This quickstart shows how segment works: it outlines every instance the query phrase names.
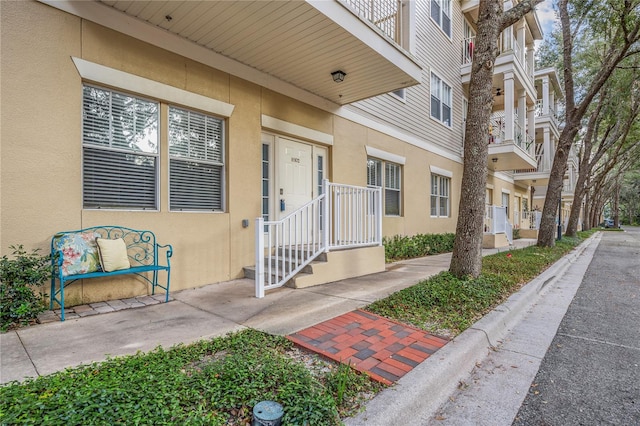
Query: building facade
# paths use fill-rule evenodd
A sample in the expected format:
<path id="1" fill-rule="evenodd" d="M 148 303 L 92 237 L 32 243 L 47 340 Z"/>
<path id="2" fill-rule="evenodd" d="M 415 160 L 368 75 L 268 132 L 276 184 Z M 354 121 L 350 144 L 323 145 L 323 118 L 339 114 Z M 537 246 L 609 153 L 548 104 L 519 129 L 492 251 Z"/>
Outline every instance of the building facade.
<path id="1" fill-rule="evenodd" d="M 332 270 L 324 282 L 384 269 L 384 255 L 379 244 L 381 235 L 454 232 L 458 214 L 468 88 L 478 1 L 422 0 L 350 0 L 275 2 L 165 2 L 105 0 L 85 2 L 33 0 L 0 4 L 3 46 L 1 76 L 0 250 L 5 254 L 13 243 L 46 250 L 55 232 L 109 224 L 153 230 L 160 242 L 173 244 L 172 291 L 244 277 L 245 267 L 255 264 L 263 223 L 285 219 L 323 194 L 324 182 L 380 191 L 379 206 L 363 200 L 357 214 L 380 221 L 380 233 L 341 260 L 335 254 Z M 489 145 L 485 246 L 508 245 L 514 230 L 536 228 L 531 212 L 543 192 L 558 124 L 541 121 L 560 98 L 553 72 L 535 73 L 533 58 L 534 41 L 543 38 L 534 12 L 503 32 L 494 78 L 495 102 Z M 124 285 L 103 285 L 105 280 L 92 280 L 68 288 L 68 305 L 146 294 L 147 286 L 129 278 L 118 278 Z M 339 227 L 336 213 L 318 215 L 325 229 Z"/>

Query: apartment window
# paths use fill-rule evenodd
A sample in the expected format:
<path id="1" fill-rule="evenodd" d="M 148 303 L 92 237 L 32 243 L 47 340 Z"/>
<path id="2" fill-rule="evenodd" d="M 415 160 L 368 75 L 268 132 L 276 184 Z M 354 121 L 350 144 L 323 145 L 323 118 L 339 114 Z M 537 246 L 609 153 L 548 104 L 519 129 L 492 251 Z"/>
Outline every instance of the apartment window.
<path id="1" fill-rule="evenodd" d="M 431 17 L 443 31 L 447 36 L 451 37 L 451 0 L 431 0 Z"/>
<path id="2" fill-rule="evenodd" d="M 83 85 L 82 133 L 83 137 L 83 204 L 84 208 L 109 209 L 157 209 L 158 205 L 159 103 L 132 95 L 90 85 Z"/>
<path id="3" fill-rule="evenodd" d="M 216 117 L 176 107 L 169 106 L 169 195 L 170 211 L 223 211 L 224 205 L 224 121 Z"/>
<path id="4" fill-rule="evenodd" d="M 431 72 L 431 117 L 441 122 L 451 128 L 451 114 L 452 94 L 451 87 L 442 81 L 438 76 Z"/>
<path id="5" fill-rule="evenodd" d="M 367 161 L 367 185 L 370 187 L 383 187 L 383 195 L 385 216 L 399 216 L 401 213 L 401 166 L 398 164 L 369 158 Z M 382 174 L 384 165 L 384 176 Z"/>
<path id="6" fill-rule="evenodd" d="M 450 217 L 450 187 L 451 179 L 448 177 L 442 176 L 435 174 L 431 174 L 431 217 Z"/>

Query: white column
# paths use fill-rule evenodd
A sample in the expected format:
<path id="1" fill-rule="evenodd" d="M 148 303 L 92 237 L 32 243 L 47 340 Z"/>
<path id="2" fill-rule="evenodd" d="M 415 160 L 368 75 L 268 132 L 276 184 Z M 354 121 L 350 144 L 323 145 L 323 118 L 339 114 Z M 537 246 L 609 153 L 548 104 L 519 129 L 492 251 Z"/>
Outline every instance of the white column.
<path id="1" fill-rule="evenodd" d="M 548 76 L 544 76 L 543 78 L 542 76 L 542 83 L 543 109 L 542 114 L 544 115 L 549 115 L 550 97 L 549 84 L 549 80 Z"/>
<path id="2" fill-rule="evenodd" d="M 514 81 L 514 74 L 509 72 L 504 74 L 504 86 L 505 92 L 504 96 L 505 118 L 505 141 L 514 141 L 514 112 L 515 104 Z"/>
<path id="3" fill-rule="evenodd" d="M 526 57 L 526 65 L 529 77 L 533 77 L 534 73 L 535 63 L 535 51 L 534 44 L 528 44 L 527 46 Z"/>
<path id="4" fill-rule="evenodd" d="M 525 23 L 524 19 L 520 19 L 522 20 L 516 24 L 516 34 L 517 40 L 515 41 L 518 45 L 518 49 L 519 55 L 518 59 L 521 64 L 525 65 L 525 40 L 526 36 L 525 32 L 526 28 L 525 27 Z"/>
<path id="5" fill-rule="evenodd" d="M 543 167 L 545 172 L 549 172 L 551 169 L 551 156 L 554 151 L 551 143 L 550 130 L 546 125 L 543 129 Z"/>
<path id="6" fill-rule="evenodd" d="M 524 149 L 526 149 L 526 139 L 525 141 L 526 134 L 525 129 L 526 131 L 526 94 L 524 89 L 518 90 L 517 109 L 517 121 L 518 127 L 520 132 L 522 132 L 519 139 L 520 141 L 520 146 Z"/>
<path id="7" fill-rule="evenodd" d="M 535 157 L 535 152 L 536 154 L 535 147 L 535 104 L 533 105 L 527 105 L 527 124 L 526 133 L 529 135 L 531 142 L 530 150 L 529 151 L 531 155 Z"/>

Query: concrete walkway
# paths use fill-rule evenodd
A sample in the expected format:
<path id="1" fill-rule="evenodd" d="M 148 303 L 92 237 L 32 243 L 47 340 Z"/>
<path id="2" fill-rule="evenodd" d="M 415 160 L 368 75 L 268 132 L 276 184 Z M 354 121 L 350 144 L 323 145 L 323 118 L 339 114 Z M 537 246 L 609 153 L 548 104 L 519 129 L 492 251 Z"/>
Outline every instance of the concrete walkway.
<path id="1" fill-rule="evenodd" d="M 48 374 L 73 366 L 104 360 L 110 356 L 134 354 L 138 351 L 149 351 L 160 345 L 167 348 L 180 343 L 189 343 L 202 339 L 218 336 L 250 326 L 273 334 L 286 335 L 361 307 L 448 268 L 451 254 L 444 254 L 390 264 L 386 272 L 303 289 L 282 288 L 268 292 L 264 299 L 254 298 L 254 281 L 243 279 L 172 293 L 173 300 L 168 303 L 151 304 L 142 307 L 82 316 L 62 322 L 51 322 L 0 334 L 0 383 Z M 518 248 L 534 244 L 534 240 L 515 240 Z M 485 250 L 485 254 L 496 253 L 497 249 Z"/>

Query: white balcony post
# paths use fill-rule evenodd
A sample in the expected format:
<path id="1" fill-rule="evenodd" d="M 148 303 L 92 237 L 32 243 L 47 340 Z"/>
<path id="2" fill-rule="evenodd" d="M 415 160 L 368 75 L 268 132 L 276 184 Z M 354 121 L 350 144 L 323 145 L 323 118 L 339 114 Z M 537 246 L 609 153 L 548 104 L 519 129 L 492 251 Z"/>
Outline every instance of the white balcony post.
<path id="1" fill-rule="evenodd" d="M 521 134 L 520 142 L 520 146 L 524 149 L 526 149 L 526 143 L 527 145 L 526 136 L 526 94 L 525 90 L 518 90 L 518 95 L 517 106 L 518 114 L 517 119 Z"/>
<path id="2" fill-rule="evenodd" d="M 382 206 L 382 187 L 378 187 L 376 193 L 376 209 L 377 213 L 376 218 L 376 236 L 378 245 L 382 246 L 382 237 L 383 233 L 382 220 L 383 215 Z"/>
<path id="3" fill-rule="evenodd" d="M 333 198 L 330 192 L 330 187 L 328 179 L 323 179 L 323 192 L 325 195 L 323 206 L 323 229 L 322 236 L 324 247 L 324 251 L 328 253 L 330 246 L 330 229 L 332 221 L 331 220 L 331 201 Z"/>
<path id="4" fill-rule="evenodd" d="M 525 20 L 521 19 L 516 25 L 516 37 L 515 44 L 517 44 L 517 49 L 518 55 L 517 59 L 523 66 L 523 68 L 526 63 L 525 54 L 525 45 L 526 29 Z"/>
<path id="5" fill-rule="evenodd" d="M 542 96 L 543 104 L 542 115 L 545 116 L 549 114 L 550 98 L 549 84 L 549 80 L 548 76 L 544 76 L 543 78 L 542 76 Z"/>
<path id="6" fill-rule="evenodd" d="M 505 90 L 504 97 L 505 126 L 505 140 L 510 141 L 514 141 L 514 133 L 515 105 L 514 98 L 515 100 L 514 85 L 514 74 L 509 72 L 504 74 L 504 86 Z"/>
<path id="7" fill-rule="evenodd" d="M 258 217 L 255 222 L 256 226 L 255 230 L 256 242 L 256 247 L 255 258 L 256 262 L 255 269 L 255 293 L 257 298 L 262 298 L 265 296 L 264 279 L 264 220 L 262 217 Z"/>
<path id="8" fill-rule="evenodd" d="M 544 171 L 551 171 L 551 157 L 554 150 L 551 144 L 551 139 L 550 130 L 546 125 L 543 129 L 543 157 Z"/>

